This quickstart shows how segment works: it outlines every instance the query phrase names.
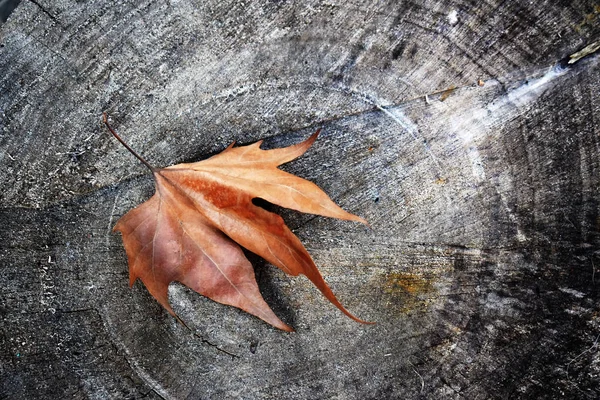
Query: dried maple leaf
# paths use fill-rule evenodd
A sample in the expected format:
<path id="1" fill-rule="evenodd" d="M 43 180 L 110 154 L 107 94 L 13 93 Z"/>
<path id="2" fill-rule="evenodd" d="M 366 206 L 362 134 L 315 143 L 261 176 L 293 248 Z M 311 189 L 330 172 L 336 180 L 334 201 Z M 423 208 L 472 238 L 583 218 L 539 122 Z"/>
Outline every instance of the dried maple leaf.
<path id="1" fill-rule="evenodd" d="M 281 149 L 261 150 L 259 142 L 246 146 L 234 148 L 232 144 L 220 154 L 196 163 L 180 164 L 161 169 L 154 168 L 132 150 L 110 126 L 104 113 L 104 122 L 113 135 L 134 155 L 152 171 L 155 179 L 156 193 L 146 202 L 124 215 L 113 228 L 121 232 L 128 259 L 131 285 L 139 278 L 163 307 L 177 318 L 168 301 L 168 284 L 178 281 L 212 300 L 237 307 L 285 331 L 293 330 L 275 315 L 260 294 L 252 266 L 244 255 L 240 245 L 291 275 L 305 274 L 329 300 L 350 318 L 363 323 L 344 308 L 327 285 L 307 251 L 279 216 L 253 204 L 252 199 L 257 198 L 298 211 L 366 223 L 364 219 L 342 210 L 316 184 L 280 170 L 276 167 L 301 155 L 316 141 L 319 130 L 304 142 Z"/>

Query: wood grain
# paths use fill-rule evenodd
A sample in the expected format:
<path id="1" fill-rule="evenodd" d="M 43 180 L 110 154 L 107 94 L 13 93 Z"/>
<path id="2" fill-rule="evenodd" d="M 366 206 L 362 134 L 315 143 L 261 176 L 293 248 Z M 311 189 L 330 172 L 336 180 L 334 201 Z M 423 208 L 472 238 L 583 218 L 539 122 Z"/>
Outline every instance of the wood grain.
<path id="1" fill-rule="evenodd" d="M 177 1 L 86 2 L 23 0 L 0 30 L 0 316 L 0 398 L 396 399 L 401 398 L 598 398 L 600 327 L 596 269 L 599 264 L 599 58 L 595 52 L 568 65 L 569 56 L 600 39 L 600 5 L 592 1 L 554 2 L 281 2 Z M 322 126 L 322 135 L 308 153 L 283 169 L 318 183 L 342 208 L 367 219 L 373 229 L 280 209 L 285 220 L 303 242 L 342 303 L 359 316 L 378 323 L 363 327 L 343 317 L 303 278 L 290 278 L 250 254 L 264 298 L 281 318 L 298 329 L 287 335 L 240 311 L 211 302 L 175 283 L 169 290 L 174 310 L 190 325 L 188 330 L 163 311 L 140 284 L 128 289 L 126 257 L 118 236 L 110 232 L 117 218 L 152 195 L 152 177 L 103 130 L 101 112 L 107 111 L 120 134 L 154 166 L 201 160 L 222 150 L 233 141 L 249 143 L 266 137 L 264 148 L 292 145 Z"/>

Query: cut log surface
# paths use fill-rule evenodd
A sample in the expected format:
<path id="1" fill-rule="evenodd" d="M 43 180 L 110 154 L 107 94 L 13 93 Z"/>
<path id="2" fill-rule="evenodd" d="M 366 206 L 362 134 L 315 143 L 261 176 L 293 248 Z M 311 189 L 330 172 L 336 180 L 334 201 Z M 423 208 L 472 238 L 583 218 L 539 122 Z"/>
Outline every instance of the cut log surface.
<path id="1" fill-rule="evenodd" d="M 314 1 L 110 1 L 24 0 L 0 28 L 0 398 L 329 399 L 410 399 L 559 398 L 596 399 L 600 397 L 600 193 L 600 5 L 595 1 Z M 104 110 L 124 139 L 156 167 L 200 160 L 225 149 L 234 140 L 244 145 L 265 138 L 264 149 L 297 143 L 322 126 L 322 134 L 306 155 L 282 168 L 315 182 L 346 210 L 369 220 L 370 226 L 279 210 L 288 224 L 301 239 L 341 302 L 354 314 L 377 325 L 360 325 L 341 314 L 304 277 L 292 278 L 250 254 L 264 298 L 296 333 L 284 333 L 241 311 L 208 300 L 175 282 L 169 289 L 170 301 L 187 328 L 161 308 L 139 281 L 129 289 L 127 263 L 120 236 L 111 231 L 118 218 L 153 194 L 152 177 L 101 125 Z"/>

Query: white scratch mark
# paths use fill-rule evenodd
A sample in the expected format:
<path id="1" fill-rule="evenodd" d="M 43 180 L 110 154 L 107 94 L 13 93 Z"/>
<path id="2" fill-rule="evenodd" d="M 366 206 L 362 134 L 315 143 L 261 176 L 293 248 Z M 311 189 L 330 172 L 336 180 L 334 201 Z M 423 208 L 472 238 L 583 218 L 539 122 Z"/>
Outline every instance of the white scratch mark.
<path id="1" fill-rule="evenodd" d="M 532 79 L 495 100 L 487 105 L 464 110 L 462 114 L 456 115 L 449 118 L 450 131 L 455 133 L 458 138 L 462 141 L 471 165 L 473 177 L 477 183 L 482 183 L 487 179 L 485 169 L 485 162 L 479 151 L 479 142 L 486 137 L 489 132 L 493 132 L 497 126 L 512 120 L 527 111 L 544 92 L 554 80 L 565 74 L 568 70 L 557 65 L 548 69 L 546 73 L 536 79 Z M 499 187 L 500 197 L 509 218 L 517 227 L 516 239 L 521 242 L 528 239 L 519 227 L 519 221 L 509 206 L 505 193 L 509 193 L 514 186 L 509 176 L 501 176 L 494 179 L 494 184 Z M 444 103 L 435 103 L 441 106 Z"/>
<path id="2" fill-rule="evenodd" d="M 377 108 L 381 110 L 385 114 L 389 116 L 407 131 L 408 131 L 415 140 L 423 142 L 426 151 L 437 167 L 440 172 L 442 169 L 441 164 L 432 151 L 426 142 L 425 138 L 420 137 L 420 134 L 417 125 L 408 117 L 403 113 L 400 107 L 396 107 L 390 110 L 384 108 L 378 104 L 375 104 Z"/>
<path id="3" fill-rule="evenodd" d="M 494 113 L 499 113 L 498 118 L 512 114 L 512 110 L 516 109 L 525 108 L 525 109 L 541 96 L 546 89 L 549 83 L 568 72 L 568 70 L 557 65 L 552 67 L 541 77 L 530 81 L 509 92 L 505 95 L 494 101 L 488 108 L 489 112 Z M 507 109 L 507 106 L 510 106 L 511 110 Z M 515 117 L 521 114 L 517 113 Z"/>
<path id="4" fill-rule="evenodd" d="M 426 141 L 425 138 L 421 138 L 417 125 L 407 116 L 402 111 L 400 105 L 390 109 L 385 108 L 378 102 L 370 99 L 369 97 L 362 95 L 361 98 L 365 101 L 373 105 L 378 109 L 397 123 L 416 140 L 422 142 L 427 153 L 439 170 L 435 172 L 438 176 L 442 168 L 440 163 L 431 150 Z"/>
<path id="5" fill-rule="evenodd" d="M 569 288 L 559 287 L 559 289 L 561 292 L 569 294 L 577 298 L 581 298 L 585 297 L 585 293 L 578 291 L 574 289 Z"/>
<path id="6" fill-rule="evenodd" d="M 531 104 L 540 97 L 547 88 L 550 82 L 568 72 L 559 66 L 551 67 L 542 77 L 530 81 L 507 93 L 486 106 L 467 110 L 461 115 L 453 117 L 449 121 L 451 128 L 463 142 L 467 149 L 467 154 L 471 163 L 473 175 L 477 182 L 481 182 L 486 179 L 484 162 L 479 152 L 477 142 L 485 132 L 490 131 L 495 125 L 509 121 L 526 111 Z"/>
<path id="7" fill-rule="evenodd" d="M 113 218 L 116 207 L 118 200 L 119 196 L 118 193 L 115 197 L 115 198 L 109 220 L 107 234 L 106 232 L 105 238 L 106 236 L 106 244 L 108 247 L 109 243 L 110 234 L 112 230 Z"/>

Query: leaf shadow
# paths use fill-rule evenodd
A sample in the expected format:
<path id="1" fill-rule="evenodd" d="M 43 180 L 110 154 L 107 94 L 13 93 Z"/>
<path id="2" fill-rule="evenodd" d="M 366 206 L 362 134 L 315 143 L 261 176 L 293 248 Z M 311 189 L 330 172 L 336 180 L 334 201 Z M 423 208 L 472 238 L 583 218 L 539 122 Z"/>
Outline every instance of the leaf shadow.
<path id="1" fill-rule="evenodd" d="M 285 323 L 293 327 L 296 325 L 297 315 L 287 300 L 286 296 L 279 286 L 274 281 L 276 278 L 274 272 L 275 267 L 269 264 L 259 256 L 244 249 L 244 253 L 253 266 L 255 271 L 255 276 L 259 287 L 260 293 L 276 315 Z"/>

